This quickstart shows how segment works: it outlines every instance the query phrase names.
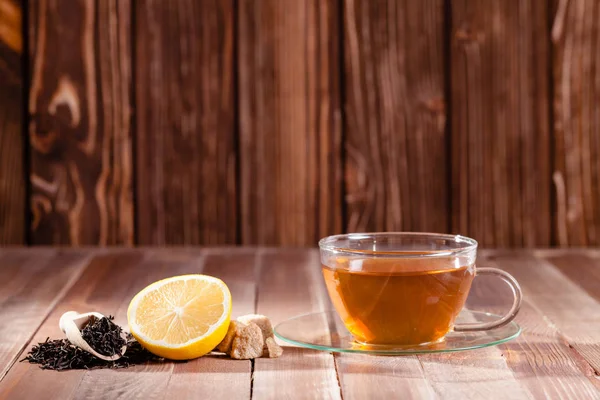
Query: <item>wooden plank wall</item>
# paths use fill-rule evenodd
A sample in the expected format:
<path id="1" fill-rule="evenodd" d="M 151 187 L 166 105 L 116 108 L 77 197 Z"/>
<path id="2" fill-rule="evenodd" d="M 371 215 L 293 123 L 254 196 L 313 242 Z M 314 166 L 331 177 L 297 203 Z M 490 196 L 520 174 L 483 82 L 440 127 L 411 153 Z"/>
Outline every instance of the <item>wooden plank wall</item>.
<path id="1" fill-rule="evenodd" d="M 525 0 L 521 1 L 379 0 L 0 0 L 0 244 L 102 245 L 239 244 L 310 246 L 327 234 L 349 231 L 407 230 L 453 232 L 473 236 L 486 246 L 511 247 L 600 245 L 600 21 L 600 3 L 594 0 Z"/>
<path id="2" fill-rule="evenodd" d="M 506 1 L 502 0 L 484 1 L 452 1 L 451 18 L 452 22 L 450 67 L 451 85 L 451 149 L 452 171 L 451 209 L 453 229 L 458 232 L 473 232 L 481 243 L 500 246 L 532 247 L 551 244 L 552 230 L 550 167 L 551 158 L 549 130 L 549 51 L 547 2 L 538 0 Z"/>
<path id="3" fill-rule="evenodd" d="M 26 239 L 26 232 L 28 228 L 26 222 L 26 164 L 24 155 L 23 124 L 24 107 L 23 102 L 24 95 L 23 58 L 24 47 L 23 34 L 23 16 L 21 4 L 14 0 L 0 0 L 0 244 L 22 244 Z"/>
<path id="4" fill-rule="evenodd" d="M 446 147 L 449 132 L 446 128 L 446 119 L 444 41 L 444 1 L 430 0 L 422 2 L 387 0 L 347 0 L 344 4 L 344 71 L 346 124 L 345 137 L 347 227 L 348 231 L 398 231 L 403 230 L 444 232 L 449 230 L 448 205 L 449 186 L 448 177 L 449 168 Z"/>
<path id="5" fill-rule="evenodd" d="M 139 245 L 236 243 L 237 238 L 237 197 L 234 78 L 234 0 L 210 1 L 182 0 L 171 1 L 153 0 L 149 1 L 135 1 L 134 59 L 135 73 L 135 127 L 136 184 L 137 235 Z"/>
<path id="6" fill-rule="evenodd" d="M 339 3 L 335 0 L 305 0 L 301 1 L 275 0 L 239 0 L 237 43 L 239 47 L 238 69 L 239 73 L 240 197 L 240 226 L 241 242 L 245 244 L 271 244 L 292 245 L 315 244 L 319 237 L 342 231 L 342 195 L 340 73 L 340 32 Z"/>
<path id="7" fill-rule="evenodd" d="M 32 215 L 30 238 L 33 244 L 82 245 L 133 244 L 133 236 L 131 103 L 130 36 L 131 8 L 128 0 L 90 1 L 33 1 L 29 3 L 29 29 L 28 34 L 30 51 L 29 121 L 30 176 L 31 192 L 30 202 Z"/>

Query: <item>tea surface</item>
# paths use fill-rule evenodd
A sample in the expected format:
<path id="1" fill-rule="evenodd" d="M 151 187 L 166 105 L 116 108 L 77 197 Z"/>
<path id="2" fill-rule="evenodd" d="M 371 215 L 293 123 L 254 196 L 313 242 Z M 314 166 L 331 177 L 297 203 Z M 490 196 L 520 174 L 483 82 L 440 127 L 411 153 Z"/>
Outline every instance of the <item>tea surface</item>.
<path id="1" fill-rule="evenodd" d="M 341 258 L 336 261 L 336 269 L 324 265 L 322 269 L 328 291 L 334 305 L 348 329 L 358 341 L 374 344 L 418 344 L 439 341 L 452 327 L 455 319 L 465 303 L 474 275 L 474 266 L 452 266 L 449 260 L 439 259 L 426 260 L 420 259 L 353 259 Z"/>

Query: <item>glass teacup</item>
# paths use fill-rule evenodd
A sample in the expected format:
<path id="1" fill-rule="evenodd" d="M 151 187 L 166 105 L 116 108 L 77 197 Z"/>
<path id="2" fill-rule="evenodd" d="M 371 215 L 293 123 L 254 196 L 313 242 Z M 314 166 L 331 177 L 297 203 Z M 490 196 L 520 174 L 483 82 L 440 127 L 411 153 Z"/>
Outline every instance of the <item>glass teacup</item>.
<path id="1" fill-rule="evenodd" d="M 356 233 L 326 237 L 320 241 L 322 270 L 329 295 L 337 312 L 357 342 L 368 344 L 403 345 L 417 345 L 440 342 L 449 331 L 468 331 L 487 330 L 503 326 L 513 320 L 520 307 L 522 295 L 518 283 L 510 274 L 495 268 L 475 268 L 477 241 L 463 236 L 430 233 Z M 510 285 L 514 295 L 512 307 L 504 316 L 495 321 L 480 323 L 455 324 L 455 319 L 464 307 L 474 276 L 495 275 Z"/>

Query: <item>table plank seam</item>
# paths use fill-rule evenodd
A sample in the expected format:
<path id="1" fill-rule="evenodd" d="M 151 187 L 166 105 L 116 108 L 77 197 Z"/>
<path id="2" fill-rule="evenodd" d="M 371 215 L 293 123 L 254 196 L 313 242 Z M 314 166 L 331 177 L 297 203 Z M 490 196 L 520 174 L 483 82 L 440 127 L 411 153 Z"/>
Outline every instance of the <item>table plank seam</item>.
<path id="1" fill-rule="evenodd" d="M 338 386 L 340 395 L 340 399 L 343 400 L 344 398 L 342 387 L 341 378 L 339 373 L 338 364 L 338 354 L 334 353 L 329 353 L 333 356 L 334 360 L 334 367 Z"/>
<path id="2" fill-rule="evenodd" d="M 577 357 L 578 358 L 588 366 L 590 371 L 594 374 L 593 375 L 589 375 L 584 372 L 586 371 L 582 371 L 583 374 L 589 378 L 593 376 L 598 377 L 600 377 L 600 371 L 598 370 L 592 365 L 588 362 L 584 355 L 579 352 L 575 346 L 570 343 L 566 337 L 559 332 L 559 337 Z"/>
<path id="3" fill-rule="evenodd" d="M 254 397 L 254 391 L 255 365 L 255 361 L 256 360 L 252 359 L 250 361 L 251 366 L 250 375 L 250 400 Z"/>
<path id="4" fill-rule="evenodd" d="M 265 252 L 264 249 L 259 247 L 255 251 L 253 259 L 253 275 L 255 282 L 258 282 L 261 275 L 262 269 L 262 256 Z M 250 396 L 250 400 L 254 397 L 254 390 L 255 368 L 255 360 L 250 358 L 250 391 L 249 389 Z M 259 284 L 257 283 L 254 286 L 254 308 L 253 312 L 256 313 L 258 309 L 259 299 Z"/>
<path id="5" fill-rule="evenodd" d="M 69 397 L 70 399 L 74 399 L 80 388 L 85 379 L 85 374 L 81 374 L 79 377 L 77 384 L 73 389 Z"/>
<path id="6" fill-rule="evenodd" d="M 53 311 L 83 274 L 85 270 L 89 267 L 91 261 L 96 254 L 92 252 L 78 263 L 79 265 L 71 277 L 54 299 L 48 308 L 44 317 L 39 324 L 33 331 L 7 366 L 0 377 L 0 382 L 2 382 L 14 365 L 20 358 L 25 350 L 28 348 L 31 342 L 40 329 L 45 323 Z"/>
<path id="7" fill-rule="evenodd" d="M 418 354 L 414 357 L 417 359 L 420 370 L 425 382 L 426 382 L 427 386 L 432 394 L 437 398 L 443 397 L 436 389 L 435 387 L 430 380 L 430 379 L 427 375 L 421 358 Z"/>
<path id="8" fill-rule="evenodd" d="M 168 391 L 167 390 L 175 372 L 175 364 L 173 363 L 171 363 L 170 370 L 169 372 L 167 381 L 164 387 L 165 387 L 165 393 L 163 397 L 163 399 L 167 399 L 169 395 Z"/>

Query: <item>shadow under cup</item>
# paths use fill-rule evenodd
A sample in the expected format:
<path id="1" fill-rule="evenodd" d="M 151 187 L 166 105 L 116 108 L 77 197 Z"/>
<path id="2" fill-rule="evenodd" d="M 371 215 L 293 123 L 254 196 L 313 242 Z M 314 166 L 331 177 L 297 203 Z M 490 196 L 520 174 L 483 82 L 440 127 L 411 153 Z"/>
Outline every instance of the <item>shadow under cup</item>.
<path id="1" fill-rule="evenodd" d="M 520 303 L 520 290 L 514 278 L 502 271 L 486 267 L 486 272 L 500 277 L 512 287 L 516 298 L 511 311 L 500 320 L 485 324 L 468 324 L 459 328 L 454 322 L 464 305 L 476 273 L 475 265 L 477 246 L 476 240 L 455 235 L 416 233 L 369 233 L 331 236 L 320 240 L 322 270 L 329 295 L 337 312 L 356 341 L 368 344 L 403 345 L 416 345 L 441 341 L 450 330 L 483 330 L 501 326 L 511 321 L 518 311 Z"/>

